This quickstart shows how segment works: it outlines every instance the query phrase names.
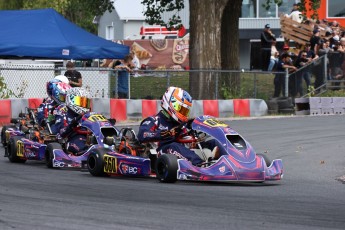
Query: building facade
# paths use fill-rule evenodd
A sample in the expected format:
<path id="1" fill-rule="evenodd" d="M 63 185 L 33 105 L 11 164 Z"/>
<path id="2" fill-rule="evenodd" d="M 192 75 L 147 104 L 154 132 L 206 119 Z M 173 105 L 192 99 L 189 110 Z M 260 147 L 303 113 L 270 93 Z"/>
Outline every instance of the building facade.
<path id="1" fill-rule="evenodd" d="M 243 0 L 242 5 L 241 17 L 239 20 L 239 26 L 240 32 L 239 36 L 240 42 L 240 66 L 244 69 L 252 69 L 250 55 L 254 43 L 259 41 L 261 32 L 266 24 L 270 24 L 272 30 L 276 37 L 281 37 L 280 24 L 280 15 L 290 13 L 294 3 L 299 3 L 299 0 L 282 0 L 282 6 L 272 5 L 268 11 L 262 6 L 267 0 Z M 98 24 L 98 35 L 109 40 L 126 40 L 141 39 L 140 32 L 140 28 L 147 25 L 145 22 L 145 16 L 143 15 L 144 7 L 141 3 L 141 0 L 115 0 L 114 4 L 115 10 L 112 12 L 107 12 L 96 20 Z M 318 13 L 320 19 L 326 18 L 330 21 L 336 20 L 345 27 L 345 7 L 344 0 L 321 0 L 321 4 Z M 185 0 L 185 8 L 179 14 L 182 20 L 184 27 L 189 30 L 189 1 Z M 163 18 L 168 19 L 172 15 L 168 13 L 164 13 Z"/>

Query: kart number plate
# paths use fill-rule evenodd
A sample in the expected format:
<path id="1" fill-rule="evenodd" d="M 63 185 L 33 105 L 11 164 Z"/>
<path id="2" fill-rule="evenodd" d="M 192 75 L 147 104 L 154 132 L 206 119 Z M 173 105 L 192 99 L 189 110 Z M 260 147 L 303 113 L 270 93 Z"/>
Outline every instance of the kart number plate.
<path id="1" fill-rule="evenodd" d="M 217 120 L 213 118 L 212 119 L 208 119 L 203 122 L 204 123 L 211 127 L 226 127 L 229 126 L 221 121 Z"/>
<path id="2" fill-rule="evenodd" d="M 106 155 L 105 154 L 103 159 L 104 163 L 104 172 L 109 173 L 117 173 L 117 158 L 112 156 Z"/>
<path id="3" fill-rule="evenodd" d="M 21 141 L 17 141 L 17 156 L 22 157 L 24 157 L 24 143 Z"/>
<path id="4" fill-rule="evenodd" d="M 108 121 L 107 118 L 102 115 L 98 114 L 96 115 L 91 115 L 88 119 L 93 122 L 100 121 L 100 122 L 104 122 Z"/>

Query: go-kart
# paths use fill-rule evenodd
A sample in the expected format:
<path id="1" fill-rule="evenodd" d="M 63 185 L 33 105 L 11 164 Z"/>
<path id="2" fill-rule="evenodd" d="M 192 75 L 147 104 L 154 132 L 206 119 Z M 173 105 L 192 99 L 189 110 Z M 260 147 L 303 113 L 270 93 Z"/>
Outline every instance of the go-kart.
<path id="1" fill-rule="evenodd" d="M 176 135 L 176 141 L 189 147 L 205 161 L 205 163 L 197 166 L 193 165 L 187 159 L 178 159 L 175 155 L 169 154 L 163 154 L 159 156 L 155 153 L 155 149 L 151 149 L 149 157 L 128 155 L 106 149 L 99 149 L 91 152 L 87 160 L 86 165 L 90 173 L 95 176 L 117 175 L 150 176 L 156 175 L 157 179 L 162 182 L 175 182 L 179 180 L 210 181 L 234 181 L 263 182 L 267 180 L 280 180 L 283 175 L 283 170 L 282 161 L 279 159 L 271 161 L 263 154 L 256 154 L 250 144 L 239 134 L 225 123 L 221 122 L 210 116 L 201 116 L 180 125 L 176 130 L 184 130 L 184 132 Z M 211 151 L 201 148 L 200 142 L 212 138 L 216 139 L 221 147 L 220 152 L 221 156 L 216 160 L 209 160 Z"/>
<path id="2" fill-rule="evenodd" d="M 162 182 L 174 182 L 178 180 L 211 181 L 224 181 L 263 182 L 269 180 L 280 180 L 283 175 L 283 167 L 282 162 L 279 158 L 271 162 L 265 154 L 256 154 L 252 147 L 241 135 L 224 123 L 210 116 L 200 116 L 182 125 L 190 131 L 186 134 L 178 136 L 178 142 L 184 143 L 197 144 L 204 139 L 209 138 L 215 138 L 219 144 L 220 149 L 220 157 L 216 160 L 207 161 L 209 158 L 206 151 L 200 148 L 195 151 L 201 158 L 207 160 L 204 164 L 197 166 L 193 165 L 188 161 L 184 159 L 178 159 L 175 155 L 169 154 L 164 154 L 158 157 L 156 165 L 156 174 L 158 179 Z"/>
<path id="3" fill-rule="evenodd" d="M 41 141 L 34 141 L 30 139 L 22 137 L 11 137 L 8 146 L 8 157 L 11 162 L 24 162 L 27 160 L 33 160 L 44 161 L 48 168 L 61 168 L 65 167 L 74 168 L 80 168 L 82 160 L 86 160 L 89 153 L 93 148 L 110 147 L 106 143 L 109 138 L 113 144 L 114 136 L 118 136 L 118 130 L 114 127 L 114 123 L 110 121 L 101 114 L 91 113 L 87 113 L 76 117 L 67 128 L 72 133 L 74 132 L 80 134 L 86 135 L 87 139 L 86 143 L 87 149 L 78 155 L 75 155 L 66 151 L 66 140 L 62 138 L 58 138 L 56 135 L 52 135 L 48 130 L 41 139 Z"/>
<path id="4" fill-rule="evenodd" d="M 36 119 L 36 115 L 37 109 L 31 108 L 26 108 L 27 112 L 25 113 L 20 113 L 18 117 L 19 118 L 12 118 L 10 124 L 8 125 L 3 126 L 1 132 L 1 142 L 3 146 L 5 149 L 5 158 L 7 155 L 7 145 L 9 141 L 10 138 L 16 136 L 24 137 L 28 137 L 30 133 L 30 129 L 31 131 L 36 130 L 38 130 L 38 127 Z"/>

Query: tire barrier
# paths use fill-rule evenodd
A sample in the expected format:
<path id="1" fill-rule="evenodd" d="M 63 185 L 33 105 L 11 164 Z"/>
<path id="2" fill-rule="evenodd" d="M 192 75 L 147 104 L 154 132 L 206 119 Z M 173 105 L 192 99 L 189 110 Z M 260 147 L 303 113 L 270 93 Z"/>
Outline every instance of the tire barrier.
<path id="1" fill-rule="evenodd" d="M 294 105 L 293 101 L 291 97 L 280 97 L 278 98 L 273 98 L 268 101 L 268 114 L 294 114 L 295 112 Z"/>
<path id="2" fill-rule="evenodd" d="M 232 100 L 193 100 L 193 104 L 190 116 L 194 117 L 202 115 L 209 115 L 220 118 L 224 118 L 236 116 L 250 117 L 251 116 L 262 116 L 267 115 L 268 108 L 266 102 L 260 99 L 234 99 Z M 148 116 L 155 115 L 161 108 L 160 106 L 161 100 L 134 100 L 120 99 L 98 98 L 93 98 L 91 102 L 92 107 L 92 111 L 96 111 L 103 114 L 107 117 L 114 118 L 118 121 L 136 120 L 140 120 Z M 8 99 L 0 100 L 0 125 L 6 124 L 10 123 L 11 118 L 16 118 L 22 112 L 26 112 L 26 108 L 37 108 L 42 102 L 44 98 L 31 98 L 27 99 Z"/>

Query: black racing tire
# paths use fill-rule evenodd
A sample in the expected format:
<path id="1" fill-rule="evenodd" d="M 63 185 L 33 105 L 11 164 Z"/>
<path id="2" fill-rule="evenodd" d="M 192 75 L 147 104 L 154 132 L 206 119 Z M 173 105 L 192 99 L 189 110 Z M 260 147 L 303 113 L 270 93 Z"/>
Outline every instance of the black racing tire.
<path id="1" fill-rule="evenodd" d="M 1 134 L 1 142 L 4 147 L 6 147 L 7 144 L 6 141 L 5 131 L 9 128 L 16 128 L 16 126 L 14 125 L 6 125 L 2 127 Z"/>
<path id="2" fill-rule="evenodd" d="M 269 167 L 270 166 L 272 162 L 271 161 L 267 156 L 268 155 L 266 155 L 262 153 L 258 153 L 255 155 L 260 156 L 265 160 L 265 162 L 267 167 Z"/>
<path id="3" fill-rule="evenodd" d="M 156 174 L 157 178 L 160 182 L 169 183 L 173 183 L 177 181 L 177 175 L 178 165 L 177 158 L 175 155 L 169 154 L 163 154 L 157 159 L 156 164 Z"/>
<path id="4" fill-rule="evenodd" d="M 278 110 L 278 105 L 277 100 L 272 99 L 268 101 L 267 104 L 269 110 Z"/>
<path id="5" fill-rule="evenodd" d="M 292 100 L 292 98 L 290 97 L 286 97 L 288 98 L 281 98 L 277 99 L 278 109 L 281 110 L 279 109 L 284 109 L 293 107 Z"/>
<path id="6" fill-rule="evenodd" d="M 26 161 L 26 159 L 22 159 L 17 156 L 17 142 L 19 139 L 20 141 L 22 137 L 18 136 L 15 136 L 11 137 L 7 146 L 7 156 L 10 162 L 15 163 L 25 163 Z"/>
<path id="7" fill-rule="evenodd" d="M 53 150 L 56 149 L 61 149 L 61 150 L 63 149 L 61 145 L 62 144 L 60 144 L 56 142 L 53 142 L 48 144 L 45 150 L 45 162 L 47 167 L 49 168 L 53 168 L 53 163 L 54 155 Z"/>
<path id="8" fill-rule="evenodd" d="M 279 109 L 279 113 L 282 114 L 295 114 L 295 109 L 293 108 L 286 108 L 284 109 Z"/>
<path id="9" fill-rule="evenodd" d="M 101 148 L 99 149 L 94 149 L 89 155 L 87 159 L 87 167 L 90 174 L 97 177 L 101 177 L 110 176 L 104 172 L 104 156 L 109 150 L 110 149 Z"/>

